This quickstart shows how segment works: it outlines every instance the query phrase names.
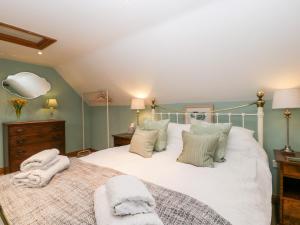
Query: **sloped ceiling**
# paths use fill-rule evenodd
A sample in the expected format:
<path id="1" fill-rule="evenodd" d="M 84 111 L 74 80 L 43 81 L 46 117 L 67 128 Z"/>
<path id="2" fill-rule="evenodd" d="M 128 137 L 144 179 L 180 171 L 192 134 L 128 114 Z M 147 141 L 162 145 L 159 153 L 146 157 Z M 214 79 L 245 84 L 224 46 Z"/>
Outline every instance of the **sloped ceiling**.
<path id="1" fill-rule="evenodd" d="M 0 41 L 0 57 L 16 59 L 33 63 L 49 65 L 55 67 L 69 84 L 79 93 L 104 89 L 108 89 L 115 104 L 128 104 L 131 97 L 155 97 L 162 103 L 225 101 L 254 99 L 256 90 L 264 89 L 270 97 L 274 89 L 283 88 L 300 87 L 300 0 L 126 0 L 45 0 L 41 1 L 31 0 L 22 1 L 16 0 L 1 0 L 0 21 L 56 38 L 58 42 L 43 51 L 43 55 L 39 56 L 35 50 Z"/>

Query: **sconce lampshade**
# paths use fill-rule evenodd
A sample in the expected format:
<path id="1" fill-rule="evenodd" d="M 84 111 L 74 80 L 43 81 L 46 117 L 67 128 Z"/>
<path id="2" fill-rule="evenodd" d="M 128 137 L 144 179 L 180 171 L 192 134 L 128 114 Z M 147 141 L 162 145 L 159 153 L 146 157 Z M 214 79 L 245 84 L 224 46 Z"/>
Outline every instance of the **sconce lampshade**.
<path id="1" fill-rule="evenodd" d="M 285 109 L 300 108 L 300 88 L 295 88 L 291 89 L 284 89 L 275 91 L 273 97 L 273 101 L 272 108 L 275 109 Z"/>
<path id="2" fill-rule="evenodd" d="M 54 99 L 48 99 L 47 102 L 47 107 L 50 108 L 56 108 L 58 106 L 57 99 L 53 98 Z"/>
<path id="3" fill-rule="evenodd" d="M 133 100 L 132 98 L 131 105 L 131 109 L 134 110 L 138 110 L 145 109 L 145 106 L 144 99 L 134 98 Z"/>

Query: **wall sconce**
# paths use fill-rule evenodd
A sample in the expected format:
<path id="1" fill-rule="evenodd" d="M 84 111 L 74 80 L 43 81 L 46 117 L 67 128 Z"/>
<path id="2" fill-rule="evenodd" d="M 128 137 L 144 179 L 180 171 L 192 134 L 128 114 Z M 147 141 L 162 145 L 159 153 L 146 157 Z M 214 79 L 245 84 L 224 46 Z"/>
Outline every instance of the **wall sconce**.
<path id="1" fill-rule="evenodd" d="M 52 119 L 54 115 L 54 111 L 57 107 L 58 106 L 57 99 L 53 98 L 52 99 L 48 99 L 46 103 L 46 107 L 50 109 L 50 116 Z"/>

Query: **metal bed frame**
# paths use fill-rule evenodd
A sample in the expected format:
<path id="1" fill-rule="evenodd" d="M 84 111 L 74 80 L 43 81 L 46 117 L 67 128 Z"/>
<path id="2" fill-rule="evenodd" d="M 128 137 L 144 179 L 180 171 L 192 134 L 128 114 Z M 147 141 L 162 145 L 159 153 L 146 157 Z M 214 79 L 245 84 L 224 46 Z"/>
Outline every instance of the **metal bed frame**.
<path id="1" fill-rule="evenodd" d="M 156 119 L 161 120 L 165 118 L 171 119 L 170 120 L 175 117 L 175 122 L 179 124 L 179 120 L 180 116 L 193 115 L 195 119 L 197 115 L 203 114 L 207 116 L 209 114 L 215 117 L 216 123 L 219 123 L 219 120 L 220 116 L 227 116 L 228 118 L 228 122 L 230 123 L 232 122 L 232 118 L 233 116 L 237 116 L 241 117 L 242 126 L 244 129 L 245 125 L 245 117 L 249 116 L 252 117 L 254 116 L 257 117 L 257 139 L 260 145 L 263 146 L 263 136 L 264 130 L 263 132 L 264 126 L 263 127 L 264 119 L 264 111 L 263 109 L 265 102 L 263 98 L 264 96 L 264 92 L 262 91 L 258 91 L 256 95 L 257 95 L 257 101 L 247 104 L 230 108 L 223 109 L 217 110 L 210 112 L 196 112 L 198 113 L 190 112 L 156 112 L 156 108 L 157 108 L 161 107 L 155 103 L 155 98 L 152 102 L 151 109 L 152 107 L 152 112 L 151 112 L 153 121 L 154 120 Z M 255 113 L 239 113 L 223 112 L 247 107 L 252 105 L 256 105 L 257 107 L 257 112 Z"/>

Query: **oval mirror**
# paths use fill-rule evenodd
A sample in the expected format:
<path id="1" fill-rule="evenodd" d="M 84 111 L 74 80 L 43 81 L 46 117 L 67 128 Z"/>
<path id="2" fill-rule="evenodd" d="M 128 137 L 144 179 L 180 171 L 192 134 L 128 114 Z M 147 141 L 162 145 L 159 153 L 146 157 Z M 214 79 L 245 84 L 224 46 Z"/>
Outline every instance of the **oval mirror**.
<path id="1" fill-rule="evenodd" d="M 26 99 L 33 99 L 46 94 L 49 90 L 50 92 L 51 87 L 50 83 L 44 78 L 40 77 L 37 75 L 33 73 L 27 72 L 21 72 L 14 75 L 9 75 L 6 79 L 2 81 L 2 84 L 3 88 L 10 92 L 10 93 Z"/>

